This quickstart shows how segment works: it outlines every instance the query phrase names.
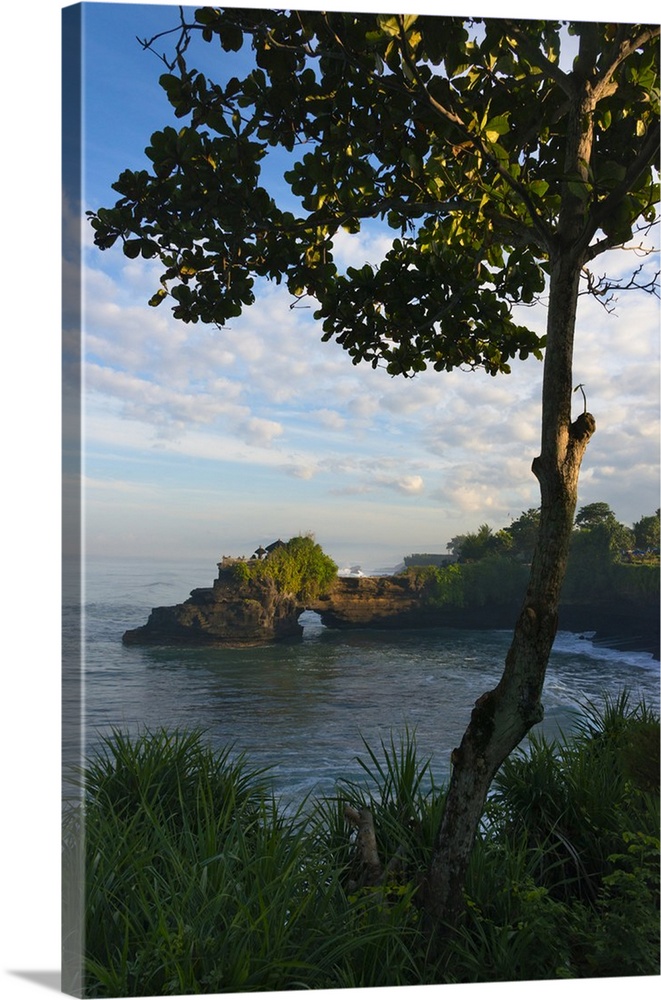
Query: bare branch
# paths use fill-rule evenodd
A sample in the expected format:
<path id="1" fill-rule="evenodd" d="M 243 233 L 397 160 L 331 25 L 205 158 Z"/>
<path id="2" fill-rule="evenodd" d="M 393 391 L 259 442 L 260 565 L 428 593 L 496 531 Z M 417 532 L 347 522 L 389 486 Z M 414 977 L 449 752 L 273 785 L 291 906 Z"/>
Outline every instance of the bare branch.
<path id="1" fill-rule="evenodd" d="M 358 830 L 356 845 L 360 858 L 362 873 L 356 887 L 364 885 L 375 886 L 382 881 L 384 870 L 379 856 L 372 814 L 368 808 L 363 807 L 357 810 L 347 804 L 344 810 L 344 814 L 347 821 Z"/>
<path id="2" fill-rule="evenodd" d="M 180 24 L 176 27 L 158 33 L 149 39 L 142 39 L 137 36 L 135 37 L 145 51 L 150 51 L 158 57 L 166 66 L 171 72 L 179 63 L 190 42 L 190 32 L 193 27 L 202 27 L 187 24 L 185 20 L 183 7 L 179 5 L 179 12 Z M 165 54 L 156 52 L 152 45 L 160 38 L 179 32 L 179 38 L 175 47 L 175 55 L 173 59 L 168 59 Z"/>
<path id="3" fill-rule="evenodd" d="M 615 310 L 615 303 L 619 300 L 615 292 L 634 290 L 642 291 L 660 298 L 660 285 L 659 280 L 661 273 L 658 269 L 650 279 L 639 280 L 645 266 L 641 263 L 633 272 L 627 281 L 619 279 L 610 279 L 605 275 L 597 276 L 586 267 L 581 270 L 586 283 L 585 288 L 580 291 L 578 295 L 591 295 L 602 305 L 607 312 L 612 314 Z M 634 250 L 638 248 L 626 248 Z"/>
<path id="4" fill-rule="evenodd" d="M 586 395 L 584 389 L 584 383 L 580 383 L 572 390 L 575 392 L 580 390 L 582 394 L 584 403 L 584 414 L 588 413 L 587 412 L 587 402 Z"/>

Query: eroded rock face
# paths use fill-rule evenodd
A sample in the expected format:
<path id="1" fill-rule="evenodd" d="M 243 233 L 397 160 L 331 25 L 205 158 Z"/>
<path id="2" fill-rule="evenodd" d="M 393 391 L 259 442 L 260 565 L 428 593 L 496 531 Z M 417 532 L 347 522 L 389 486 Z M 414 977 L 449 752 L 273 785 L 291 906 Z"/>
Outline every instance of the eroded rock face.
<path id="1" fill-rule="evenodd" d="M 429 607 L 422 592 L 413 588 L 408 578 L 403 576 L 379 577 L 337 578 L 330 593 L 312 603 L 309 609 L 318 613 L 324 625 L 336 628 L 364 627 L 381 628 L 399 628 L 432 626 L 438 623 L 438 611 Z"/>
<path id="2" fill-rule="evenodd" d="M 301 637 L 303 629 L 297 621 L 304 610 L 318 612 L 324 625 L 336 628 L 366 627 L 385 628 L 425 627 L 438 623 L 438 612 L 426 607 L 422 594 L 412 588 L 407 577 L 337 578 L 328 594 L 303 604 L 291 596 L 279 594 L 271 580 L 255 580 L 239 584 L 232 574 L 220 572 L 212 587 L 193 590 L 187 601 L 175 606 L 154 608 L 144 626 L 127 631 L 123 637 L 124 644 L 181 644 L 215 646 L 236 646 L 262 644 L 278 640 Z"/>
<path id="3" fill-rule="evenodd" d="M 124 644 L 138 644 L 220 646 L 258 645 L 286 638 L 299 638 L 303 630 L 297 621 L 304 608 L 292 597 L 278 594 L 271 580 L 262 580 L 239 584 L 229 575 L 221 575 L 211 587 L 193 590 L 185 602 L 176 606 L 154 608 L 144 626 L 124 632 L 123 639 Z"/>

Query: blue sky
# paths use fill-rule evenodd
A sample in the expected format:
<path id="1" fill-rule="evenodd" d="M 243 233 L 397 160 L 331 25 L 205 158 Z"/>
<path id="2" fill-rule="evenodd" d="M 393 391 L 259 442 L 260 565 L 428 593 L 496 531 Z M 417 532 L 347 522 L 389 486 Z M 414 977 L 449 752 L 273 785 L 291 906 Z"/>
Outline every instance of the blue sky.
<path id="1" fill-rule="evenodd" d="M 336 343 L 323 344 L 310 310 L 291 309 L 287 290 L 265 285 L 255 305 L 223 331 L 175 322 L 166 303 L 156 311 L 145 304 L 158 284 L 152 262 L 126 260 L 119 250 L 97 252 L 87 231 L 84 261 L 85 429 L 85 526 L 89 553 L 208 557 L 212 565 L 221 554 L 249 554 L 261 543 L 309 530 L 340 565 L 357 562 L 367 569 L 393 566 L 411 551 L 444 551 L 450 537 L 486 523 L 499 528 L 539 501 L 530 465 L 538 447 L 541 364 L 533 359 L 515 366 L 511 375 L 492 378 L 480 372 L 426 373 L 414 380 L 392 379 L 383 370 L 354 365 Z M 622 295 L 614 316 L 586 296 L 580 300 L 574 379 L 584 384 L 599 428 L 584 462 L 580 504 L 605 499 L 626 524 L 658 507 L 658 301 L 639 294 Z M 158 81 L 162 64 L 135 41 L 177 24 L 177 6 L 87 4 L 85 8 L 85 208 L 115 203 L 111 185 L 122 168 L 146 166 L 143 150 L 152 131 L 174 120 Z M 390 237 L 376 228 L 338 243 L 335 257 L 349 263 L 376 262 Z M 546 310 L 542 302 L 522 318 L 541 332 Z M 612 254 L 609 269 L 628 269 L 632 254 Z M 210 60 L 209 46 L 189 57 L 198 67 Z"/>

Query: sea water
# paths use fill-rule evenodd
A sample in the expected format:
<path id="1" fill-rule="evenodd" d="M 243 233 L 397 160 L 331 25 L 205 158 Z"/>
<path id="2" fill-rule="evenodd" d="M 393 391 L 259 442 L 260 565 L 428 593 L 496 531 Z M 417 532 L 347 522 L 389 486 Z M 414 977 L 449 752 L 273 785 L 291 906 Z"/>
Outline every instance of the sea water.
<path id="1" fill-rule="evenodd" d="M 152 607 L 182 603 L 194 588 L 212 585 L 215 567 L 199 561 L 174 563 L 136 559 L 88 558 L 83 583 L 82 725 L 84 753 L 88 755 L 113 728 L 134 734 L 149 729 L 203 729 L 205 739 L 218 748 L 232 744 L 236 752 L 244 751 L 252 765 L 269 768 L 275 792 L 289 800 L 301 800 L 307 793 L 331 794 L 339 778 L 357 779 L 364 774 L 358 760 L 366 758 L 365 742 L 380 754 L 381 743 L 397 745 L 407 729 L 414 732 L 421 760 L 430 759 L 435 780 L 447 779 L 451 750 L 459 743 L 475 700 L 499 680 L 510 638 L 509 631 L 436 629 L 414 630 L 326 629 L 313 612 L 302 615 L 303 639 L 241 649 L 123 646 L 122 632 L 145 623 Z M 595 645 L 587 638 L 560 632 L 553 649 L 544 690 L 545 720 L 536 730 L 551 736 L 570 731 L 587 701 L 599 706 L 626 687 L 632 703 L 642 700 L 659 711 L 659 663 L 648 653 L 624 652 Z M 73 608 L 66 627 L 75 629 L 78 616 Z"/>

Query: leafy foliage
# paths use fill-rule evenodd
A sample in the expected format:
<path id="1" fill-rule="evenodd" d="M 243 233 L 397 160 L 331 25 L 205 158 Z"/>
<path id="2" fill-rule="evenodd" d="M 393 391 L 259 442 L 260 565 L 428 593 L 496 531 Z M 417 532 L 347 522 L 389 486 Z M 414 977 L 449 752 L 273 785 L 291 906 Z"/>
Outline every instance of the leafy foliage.
<path id="1" fill-rule="evenodd" d="M 540 518 L 540 509 L 531 508 L 524 512 L 506 528 L 502 530 L 507 532 L 512 540 L 510 551 L 512 555 L 527 563 L 531 561 L 539 528 Z"/>
<path id="2" fill-rule="evenodd" d="M 654 515 L 644 516 L 637 522 L 634 523 L 633 529 L 636 548 L 640 550 L 656 550 L 658 555 L 660 539 L 660 509 L 657 509 Z"/>
<path id="3" fill-rule="evenodd" d="M 444 566 L 425 565 L 421 566 L 410 566 L 405 573 L 410 585 L 413 589 L 422 593 L 426 602 L 432 605 L 462 607 L 466 604 L 465 589 L 465 582 L 461 567 L 455 564 Z"/>
<path id="4" fill-rule="evenodd" d="M 575 524 L 578 528 L 585 529 L 590 529 L 602 524 L 609 524 L 615 520 L 615 516 L 609 505 L 601 500 L 587 505 L 580 508 L 576 514 L 575 520 Z"/>
<path id="5" fill-rule="evenodd" d="M 634 564 L 640 560 L 630 553 L 635 540 L 634 531 L 618 521 L 606 503 L 596 503 L 580 509 L 576 518 L 576 528 L 572 535 L 567 578 L 565 582 L 565 596 L 570 599 L 579 599 L 587 593 L 606 598 L 615 598 L 648 605 L 659 598 L 659 570 L 658 555 L 650 558 L 650 564 Z"/>
<path id="6" fill-rule="evenodd" d="M 598 571 L 604 576 L 604 583 L 608 583 L 614 564 L 632 557 L 630 550 L 637 537 L 654 541 L 658 528 L 658 514 L 644 517 L 631 528 L 619 522 L 608 504 L 600 501 L 580 508 L 576 516 L 571 543 L 570 576 L 574 578 L 580 575 L 587 581 Z M 455 537 L 448 546 L 461 563 L 476 562 L 498 555 L 512 558 L 524 562 L 530 562 L 540 522 L 540 509 L 528 509 L 508 526 L 495 531 L 487 524 L 481 525 L 477 531 Z M 658 553 L 651 546 L 648 555 L 658 563 Z M 414 565 L 412 556 L 407 558 L 408 565 Z M 427 556 L 427 562 L 435 557 Z"/>
<path id="7" fill-rule="evenodd" d="M 412 587 L 420 591 L 425 602 L 433 607 L 473 608 L 477 609 L 489 606 L 517 605 L 523 596 L 527 577 L 526 567 L 507 557 L 494 555 L 472 563 L 452 564 L 445 566 L 410 567 L 406 573 Z"/>
<path id="8" fill-rule="evenodd" d="M 268 791 L 268 773 L 251 768 L 245 756 L 208 748 L 203 732 L 147 731 L 133 738 L 114 730 L 83 770 L 83 815 L 73 812 L 66 823 L 65 864 L 83 827 L 86 859 L 85 908 L 85 997 L 103 997 L 406 985 L 458 982 L 656 974 L 658 967 L 659 849 L 658 718 L 643 705 L 631 706 L 626 692 L 599 707 L 587 704 L 575 735 L 549 744 L 537 738 L 502 767 L 478 837 L 466 887 L 467 911 L 456 931 L 432 951 L 420 907 L 420 887 L 444 804 L 444 789 L 435 785 L 428 762 L 419 760 L 412 731 L 375 749 L 365 744 L 364 782 L 339 782 L 335 796 L 284 812 Z M 380 886 L 359 886 L 359 857 L 344 816 L 344 804 L 370 807 L 386 874 Z"/>
<path id="9" fill-rule="evenodd" d="M 222 325 L 254 301 L 257 279 L 284 281 L 293 297 L 313 296 L 325 340 L 335 338 L 356 362 L 384 363 L 390 373 L 411 375 L 425 368 L 481 367 L 492 374 L 509 371 L 512 357 L 540 356 L 545 339 L 512 319 L 512 303 L 532 303 L 545 287 L 560 230 L 580 235 L 579 266 L 631 238 L 635 224 L 654 221 L 659 192 L 653 167 L 658 157 L 658 54 L 652 27 L 629 25 L 467 19 L 434 16 L 204 8 L 182 27 L 175 57 L 160 82 L 183 127 L 155 132 L 146 151 L 152 170 L 124 171 L 114 185 L 121 200 L 90 215 L 97 246 L 105 250 L 120 239 L 126 256 L 161 260 L 161 286 L 149 302 L 155 306 L 170 298 L 177 319 Z M 373 219 L 388 225 L 394 236 L 381 261 L 339 271 L 334 258 L 334 240 L 341 231 L 356 233 Z M 226 55 L 252 46 L 255 66 L 244 76 L 214 82 L 187 63 L 184 55 L 196 33 Z M 261 164 L 273 149 L 285 151 L 291 164 L 284 177 L 302 211 L 299 215 L 283 207 L 261 183 Z M 584 158 L 566 153 L 575 137 L 575 114 L 588 114 L 591 124 Z M 577 36 L 579 54 L 570 73 L 561 67 L 560 53 L 569 34 Z"/>
<path id="10" fill-rule="evenodd" d="M 421 936 L 413 921 L 408 935 L 402 926 L 403 903 L 388 906 L 387 913 L 367 897 L 350 906 L 341 884 L 342 869 L 320 834 L 318 820 L 300 811 L 282 811 L 269 795 L 265 772 L 252 770 L 243 755 L 232 757 L 231 748 L 215 753 L 206 746 L 202 734 L 157 730 L 131 738 L 115 730 L 84 771 L 86 877 L 85 900 L 85 997 L 171 996 L 185 994 L 370 985 L 415 981 L 424 972 L 416 964 L 410 943 Z"/>
<path id="11" fill-rule="evenodd" d="M 339 810 L 335 809 L 335 803 L 350 803 L 358 808 L 367 807 L 373 815 L 376 836 L 383 862 L 388 872 L 388 892 L 392 892 L 395 886 L 416 886 L 422 878 L 429 862 L 434 835 L 438 827 L 444 804 L 444 790 L 434 780 L 429 760 L 420 761 L 414 731 L 407 729 L 398 745 L 391 734 L 389 741 L 381 741 L 379 751 L 364 742 L 365 756 L 356 760 L 364 772 L 363 782 L 343 780 L 338 783 L 337 799 L 326 804 L 330 843 L 341 850 L 345 865 L 344 879 L 350 884 L 359 880 L 359 859 L 355 843 L 349 840 L 347 823 Z"/>
<path id="12" fill-rule="evenodd" d="M 479 527 L 476 533 L 467 533 L 462 538 L 460 549 L 460 557 L 462 561 L 469 562 L 476 561 L 490 556 L 501 555 L 509 551 L 513 544 L 511 535 L 506 531 L 502 530 L 494 533 L 489 525 L 485 523 Z"/>
<path id="13" fill-rule="evenodd" d="M 634 603 L 659 606 L 660 590 L 660 582 L 661 584 L 658 557 L 655 563 L 632 564 L 618 563 L 610 567 L 610 581 L 614 593 Z"/>
<path id="14" fill-rule="evenodd" d="M 531 556 L 540 515 L 539 509 L 529 509 L 505 528 L 495 531 L 486 523 L 476 531 L 453 539 L 452 545 L 460 561 L 441 566 L 416 564 L 413 556 L 407 558 L 408 566 L 406 573 L 412 587 L 422 593 L 430 605 L 442 607 L 480 607 L 502 604 L 517 604 L 524 596 L 526 581 L 526 565 Z M 563 594 L 566 601 L 605 599 L 612 599 L 650 606 L 658 603 L 660 582 L 658 556 L 649 556 L 650 562 L 625 562 L 627 547 L 633 539 L 633 531 L 617 521 L 608 504 L 600 502 L 583 507 L 577 515 Z M 640 524 L 654 521 L 655 516 L 642 518 Z M 422 557 L 429 562 L 434 556 Z"/>
<path id="15" fill-rule="evenodd" d="M 467 974 L 476 981 L 487 979 L 529 979 L 654 974 L 658 971 L 659 846 L 658 833 L 659 799 L 658 752 L 659 720 L 644 704 L 632 706 L 624 691 L 616 699 L 606 698 L 602 707 L 586 704 L 577 734 L 550 743 L 538 737 L 506 761 L 497 776 L 482 837 L 472 863 L 467 890 L 470 903 L 458 946 Z M 629 761 L 644 758 L 654 743 L 656 748 L 645 766 L 634 774 Z"/>
<path id="16" fill-rule="evenodd" d="M 264 559 L 255 559 L 233 563 L 233 571 L 240 580 L 269 580 L 273 582 L 279 593 L 293 596 L 304 602 L 315 598 L 327 591 L 336 576 L 338 567 L 335 563 L 310 536 L 295 536 L 282 546 L 274 550 Z"/>

